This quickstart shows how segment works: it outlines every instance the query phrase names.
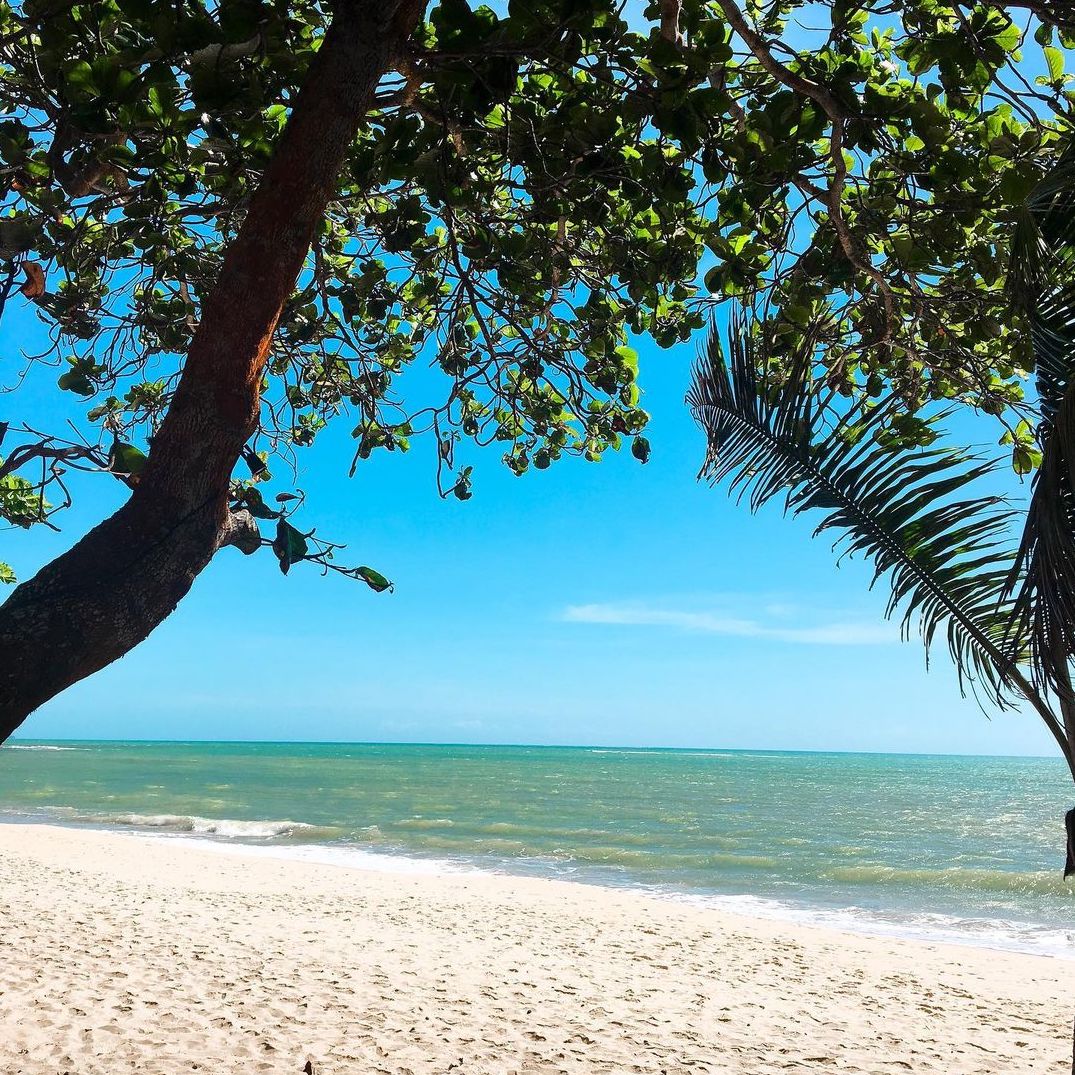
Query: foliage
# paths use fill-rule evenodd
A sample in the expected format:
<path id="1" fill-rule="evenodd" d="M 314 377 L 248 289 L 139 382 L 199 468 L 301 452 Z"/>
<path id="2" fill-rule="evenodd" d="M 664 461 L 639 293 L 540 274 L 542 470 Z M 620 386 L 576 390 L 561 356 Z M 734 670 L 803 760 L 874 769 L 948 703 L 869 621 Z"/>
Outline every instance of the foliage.
<path id="1" fill-rule="evenodd" d="M 1036 474 L 1017 564 L 1012 574 L 1011 588 L 1015 593 L 1012 635 L 1028 639 L 1034 677 L 1042 687 L 1063 694 L 1070 692 L 1068 661 L 1075 652 L 1075 486 L 1071 470 L 1075 459 L 1075 400 L 1070 391 L 1075 375 L 1075 141 L 1054 168 L 1035 189 L 1020 220 L 1013 250 L 1009 287 L 1030 328 L 1037 369 L 1036 381 L 1041 417 L 1037 435 L 1042 448 L 1041 467 Z"/>
<path id="2" fill-rule="evenodd" d="M 708 450 L 701 474 L 713 483 L 726 482 L 730 493 L 748 499 L 752 511 L 782 496 L 786 513 L 824 512 L 814 534 L 836 531 L 835 545 L 842 557 L 861 553 L 873 563 L 873 584 L 883 578 L 891 586 L 885 616 L 900 615 L 904 636 L 917 628 L 928 651 L 938 632 L 943 632 L 961 681 L 1002 707 L 1017 699 L 1028 700 L 1045 720 L 1075 775 L 1075 762 L 1062 724 L 1042 694 L 1017 669 L 1027 655 L 1024 639 L 1011 636 L 1011 603 L 1003 598 L 1015 556 L 1008 542 L 1015 513 L 1001 498 L 978 490 L 999 464 L 939 441 L 928 447 L 908 448 L 886 432 L 886 416 L 901 405 L 893 393 L 844 405 L 823 375 L 818 377 L 814 341 L 803 338 L 786 354 L 767 329 L 735 315 L 728 333 L 728 358 L 715 330 L 695 371 L 688 403 L 707 436 Z M 934 433 L 946 415 L 943 411 L 923 419 Z"/>
<path id="3" fill-rule="evenodd" d="M 707 436 L 708 452 L 702 474 L 713 483 L 723 482 L 755 512 L 775 497 L 783 496 L 785 511 L 793 516 L 815 509 L 827 513 L 814 532 L 837 531 L 835 547 L 844 555 L 863 554 L 874 563 L 874 580 L 890 576 L 891 589 L 886 616 L 900 611 L 905 635 L 916 618 L 927 647 L 940 627 L 946 630 L 954 663 L 985 681 L 994 694 L 1000 692 L 1006 660 L 1000 652 L 1007 622 L 996 605 L 1013 560 L 1003 541 L 1014 515 L 998 496 L 970 497 L 967 490 L 995 470 L 995 464 L 957 449 L 938 445 L 911 451 L 883 433 L 887 414 L 900 403 L 893 395 L 860 400 L 845 408 L 824 378 L 815 378 L 813 341 L 802 341 L 785 361 L 773 363 L 768 348 L 772 346 L 735 315 L 729 333 L 730 362 L 715 330 L 696 370 L 688 403 Z M 926 420 L 934 430 L 942 415 Z"/>
<path id="4" fill-rule="evenodd" d="M 500 12 L 458 0 L 433 5 L 407 59 L 382 80 L 376 108 L 353 146 L 323 226 L 273 340 L 260 426 L 246 456 L 252 475 L 234 484 L 235 506 L 334 419 L 354 430 L 353 471 L 378 450 L 401 451 L 426 434 L 443 495 L 472 495 L 471 445 L 497 444 L 515 474 L 576 454 L 594 462 L 627 439 L 640 462 L 649 458 L 634 336 L 668 347 L 688 339 L 712 307 L 730 298 L 754 301 L 775 339 L 808 333 L 822 346 L 831 382 L 847 395 L 891 393 L 887 427 L 902 444 L 926 443 L 933 434 L 920 408 L 944 398 L 986 409 L 1014 431 L 1032 355 L 1006 293 L 1006 234 L 1017 207 L 1053 161 L 1073 100 L 1063 5 L 1036 4 L 1038 19 L 988 0 L 831 0 L 825 5 L 786 0 L 741 9 L 731 0 L 650 3 L 641 14 L 612 0 L 510 0 Z M 49 347 L 26 360 L 34 377 L 52 365 L 56 391 L 81 414 L 77 436 L 29 431 L 20 415 L 6 414 L 23 447 L 61 444 L 77 456 L 33 455 L 46 465 L 31 480 L 40 497 L 73 463 L 132 482 L 131 451 L 144 455 L 167 408 L 204 301 L 329 19 L 329 6 L 307 0 L 200 0 L 0 3 L 0 281 L 3 303 L 30 305 L 48 329 Z"/>

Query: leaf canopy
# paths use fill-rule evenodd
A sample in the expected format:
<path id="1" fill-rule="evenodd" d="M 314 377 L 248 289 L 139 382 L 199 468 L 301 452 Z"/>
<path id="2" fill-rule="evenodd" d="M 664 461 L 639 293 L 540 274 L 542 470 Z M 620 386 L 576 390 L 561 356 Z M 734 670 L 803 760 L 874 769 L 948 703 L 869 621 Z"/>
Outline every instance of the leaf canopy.
<path id="1" fill-rule="evenodd" d="M 731 0 L 682 0 L 673 26 L 657 1 L 639 11 L 609 0 L 511 0 L 497 10 L 461 0 L 432 5 L 407 57 L 385 77 L 272 343 L 259 429 L 249 445 L 250 477 L 236 476 L 235 503 L 335 420 L 353 431 L 352 470 L 380 451 L 406 451 L 418 436 L 429 440 L 441 494 L 467 499 L 474 488 L 472 446 L 495 445 L 515 474 L 576 454 L 594 462 L 627 441 L 638 460 L 649 458 L 635 336 L 668 348 L 687 340 L 723 301 L 751 299 L 777 338 L 811 332 L 824 348 L 832 382 L 850 396 L 896 388 L 888 428 L 907 445 L 930 439 L 917 411 L 938 400 L 956 400 L 1008 419 L 1034 359 L 1006 289 L 1008 231 L 1017 208 L 1057 158 L 1071 106 L 1071 28 L 1061 4 L 1036 3 L 1038 18 L 989 0 L 828 0 L 822 5 L 791 0 L 742 9 Z M 308 0 L 103 0 L 90 4 L 27 0 L 0 3 L 0 302 L 32 309 L 48 339 L 20 364 L 7 356 L 3 382 L 55 386 L 57 424 L 43 430 L 17 411 L 18 393 L 0 398 L 15 449 L 65 450 L 46 467 L 25 489 L 0 487 L 0 516 L 44 520 L 70 500 L 52 487 L 83 495 L 92 479 L 65 482 L 75 448 L 81 466 L 107 473 L 110 447 L 117 440 L 144 452 L 169 403 L 202 307 L 331 16 L 330 6 Z"/>

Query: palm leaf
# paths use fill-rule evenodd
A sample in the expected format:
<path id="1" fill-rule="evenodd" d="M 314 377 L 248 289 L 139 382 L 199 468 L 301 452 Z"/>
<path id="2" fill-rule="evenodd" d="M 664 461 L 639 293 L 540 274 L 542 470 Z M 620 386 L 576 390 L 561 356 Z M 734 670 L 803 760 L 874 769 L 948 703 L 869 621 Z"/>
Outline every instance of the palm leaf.
<path id="1" fill-rule="evenodd" d="M 727 482 L 730 492 L 755 510 L 779 496 L 791 516 L 816 508 L 825 513 L 814 533 L 835 530 L 841 555 L 859 553 L 873 560 L 874 582 L 886 577 L 891 587 L 885 616 L 899 615 L 904 637 L 917 627 L 928 649 L 939 632 L 944 635 L 962 683 L 1004 708 L 1021 695 L 1035 707 L 1068 757 L 1064 731 L 1039 692 L 1023 677 L 1003 643 L 1010 640 L 1010 610 L 1003 599 L 1013 560 L 1008 540 L 1014 514 L 1000 497 L 976 494 L 971 488 L 998 468 L 996 462 L 953 448 L 905 449 L 886 436 L 886 425 L 899 404 L 895 397 L 833 404 L 834 393 L 814 375 L 813 346 L 805 340 L 791 356 L 773 356 L 763 337 L 738 314 L 731 319 L 726 350 L 715 329 L 695 369 L 687 402 L 709 441 L 701 476 L 713 483 Z"/>
<path id="2" fill-rule="evenodd" d="M 1011 620 L 1012 638 L 1028 642 L 1032 678 L 1041 689 L 1054 692 L 1071 705 L 1069 662 L 1075 651 L 1075 386 L 1075 146 L 1074 142 L 1033 192 L 1020 216 L 1013 242 L 1008 287 L 1014 304 L 1027 321 L 1035 359 L 1037 389 L 1041 418 L 1037 436 L 1042 449 L 1042 463 L 1034 478 L 1031 500 L 1009 588 L 1014 595 Z"/>

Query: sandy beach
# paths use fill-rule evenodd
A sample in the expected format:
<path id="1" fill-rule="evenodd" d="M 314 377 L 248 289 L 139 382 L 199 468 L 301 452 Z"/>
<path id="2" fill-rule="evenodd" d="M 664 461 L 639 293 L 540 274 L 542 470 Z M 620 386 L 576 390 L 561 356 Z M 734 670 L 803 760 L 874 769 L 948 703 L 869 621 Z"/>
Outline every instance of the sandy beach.
<path id="1" fill-rule="evenodd" d="M 0 1070 L 7 1075 L 116 1075 L 121 1072 L 298 1073 L 434 1074 L 727 1072 L 742 1075 L 795 1072 L 1029 1073 L 1070 1071 L 1070 1027 L 1075 998 L 1075 962 L 857 935 L 738 917 L 632 893 L 553 881 L 479 875 L 435 876 L 377 873 L 291 860 L 237 855 L 137 836 L 24 825 L 0 826 Z"/>

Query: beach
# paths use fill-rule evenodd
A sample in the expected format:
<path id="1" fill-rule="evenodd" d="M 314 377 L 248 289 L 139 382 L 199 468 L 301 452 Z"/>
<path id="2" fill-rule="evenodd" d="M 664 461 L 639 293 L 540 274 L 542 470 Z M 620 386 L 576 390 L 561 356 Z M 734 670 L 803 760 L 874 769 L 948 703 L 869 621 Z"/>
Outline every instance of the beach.
<path id="1" fill-rule="evenodd" d="M 38 823 L 182 837 L 363 868 L 507 873 L 671 894 L 735 913 L 840 929 L 1075 958 L 1075 892 L 1062 876 L 1066 777 L 1058 760 L 779 752 L 376 744 L 166 743 L 98 742 L 6 745 L 0 752 L 0 822 Z"/>
<path id="2" fill-rule="evenodd" d="M 747 1075 L 794 1072 L 1028 1073 L 1069 1071 L 1075 964 L 1064 959 L 855 934 L 746 917 L 628 891 L 554 880 L 471 873 L 452 875 L 378 872 L 197 846 L 180 839 L 18 824 L 0 826 L 0 1070 L 13 1075 L 214 1072 L 428 1073 L 719 1072 Z"/>

